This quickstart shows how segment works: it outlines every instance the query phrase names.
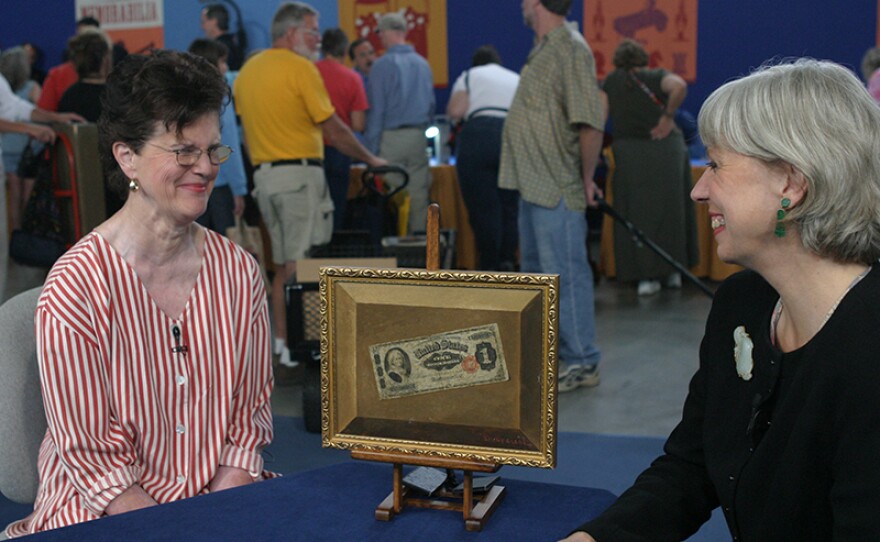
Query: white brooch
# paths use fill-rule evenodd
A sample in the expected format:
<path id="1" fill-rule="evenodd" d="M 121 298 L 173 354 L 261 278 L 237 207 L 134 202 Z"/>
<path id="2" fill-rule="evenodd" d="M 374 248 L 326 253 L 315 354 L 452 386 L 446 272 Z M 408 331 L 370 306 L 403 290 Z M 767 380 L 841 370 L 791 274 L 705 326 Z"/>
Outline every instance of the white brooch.
<path id="1" fill-rule="evenodd" d="M 734 351 L 734 356 L 736 364 L 736 369 L 739 377 L 746 381 L 752 379 L 752 371 L 754 364 L 752 356 L 753 344 L 744 326 L 738 326 L 733 333 L 733 337 L 735 342 Z"/>

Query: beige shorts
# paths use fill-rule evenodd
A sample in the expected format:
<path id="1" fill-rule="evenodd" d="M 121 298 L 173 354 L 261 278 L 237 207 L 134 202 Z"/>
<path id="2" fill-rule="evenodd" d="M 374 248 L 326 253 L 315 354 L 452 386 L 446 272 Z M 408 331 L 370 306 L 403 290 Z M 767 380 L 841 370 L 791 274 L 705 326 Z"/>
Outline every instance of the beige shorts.
<path id="1" fill-rule="evenodd" d="M 329 242 L 332 236 L 334 207 L 326 181 L 323 168 L 315 166 L 291 165 L 272 166 L 266 162 L 257 168 L 254 174 L 255 187 L 253 195 L 257 202 L 272 242 L 273 262 L 278 265 L 305 258 L 311 247 Z"/>

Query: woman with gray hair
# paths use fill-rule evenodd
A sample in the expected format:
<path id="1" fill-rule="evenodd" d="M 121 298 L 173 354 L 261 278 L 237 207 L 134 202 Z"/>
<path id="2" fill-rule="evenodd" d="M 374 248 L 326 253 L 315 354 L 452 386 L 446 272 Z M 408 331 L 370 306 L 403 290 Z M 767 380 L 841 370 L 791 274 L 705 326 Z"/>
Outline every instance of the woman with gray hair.
<path id="1" fill-rule="evenodd" d="M 875 457 L 880 446 L 880 405 L 878 401 L 880 334 L 880 270 L 872 269 L 880 254 L 880 109 L 853 73 L 831 62 L 805 59 L 765 68 L 721 87 L 708 98 L 699 116 L 700 133 L 708 147 L 711 164 L 692 192 L 692 199 L 708 206 L 720 258 L 749 268 L 722 283 L 715 297 L 700 351 L 700 367 L 692 381 L 680 423 L 669 438 L 663 453 L 603 515 L 579 527 L 569 541 L 686 540 L 720 505 L 734 541 L 797 540 L 880 541 L 880 464 Z"/>

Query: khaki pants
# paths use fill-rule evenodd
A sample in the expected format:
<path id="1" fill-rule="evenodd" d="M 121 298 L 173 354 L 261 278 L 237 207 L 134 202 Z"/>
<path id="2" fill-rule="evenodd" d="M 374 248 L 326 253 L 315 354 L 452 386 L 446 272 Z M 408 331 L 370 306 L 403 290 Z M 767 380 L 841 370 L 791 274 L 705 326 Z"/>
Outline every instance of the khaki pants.
<path id="1" fill-rule="evenodd" d="M 409 173 L 409 183 L 406 189 L 411 198 L 408 233 L 422 232 L 426 230 L 426 217 L 430 184 L 430 173 L 424 129 L 420 128 L 401 128 L 382 132 L 379 155 L 391 164 L 400 165 Z M 399 185 L 402 181 L 398 176 L 389 176 L 385 179 L 392 185 Z"/>

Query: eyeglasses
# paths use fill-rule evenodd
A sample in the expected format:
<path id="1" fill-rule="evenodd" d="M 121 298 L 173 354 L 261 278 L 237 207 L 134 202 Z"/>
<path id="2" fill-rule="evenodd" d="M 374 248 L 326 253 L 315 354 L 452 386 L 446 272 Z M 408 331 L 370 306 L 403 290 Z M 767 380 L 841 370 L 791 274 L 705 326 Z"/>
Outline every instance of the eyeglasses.
<path id="1" fill-rule="evenodd" d="M 146 143 L 165 152 L 175 154 L 178 165 L 185 167 L 190 167 L 197 163 L 202 156 L 203 152 L 207 152 L 210 163 L 214 165 L 219 165 L 225 162 L 231 155 L 234 151 L 230 146 L 224 145 L 216 145 L 204 150 L 199 148 L 189 147 L 181 149 L 168 149 L 152 143 Z"/>

